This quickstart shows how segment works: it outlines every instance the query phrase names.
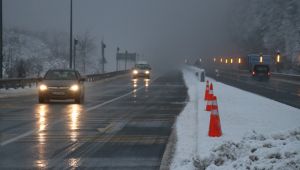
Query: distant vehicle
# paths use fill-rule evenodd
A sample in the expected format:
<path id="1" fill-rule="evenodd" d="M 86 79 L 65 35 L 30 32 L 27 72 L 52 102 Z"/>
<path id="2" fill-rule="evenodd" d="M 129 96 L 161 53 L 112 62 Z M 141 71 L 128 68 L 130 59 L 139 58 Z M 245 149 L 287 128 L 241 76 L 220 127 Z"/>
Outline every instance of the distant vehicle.
<path id="1" fill-rule="evenodd" d="M 256 65 L 253 67 L 252 74 L 253 78 L 256 78 L 260 80 L 267 79 L 269 79 L 271 75 L 269 65 L 265 65 L 260 64 Z"/>
<path id="2" fill-rule="evenodd" d="M 140 77 L 150 79 L 151 66 L 146 62 L 139 62 L 136 64 L 135 65 L 132 71 L 132 78 L 135 79 Z"/>
<path id="3" fill-rule="evenodd" d="M 40 81 L 38 89 L 38 95 L 39 103 L 44 103 L 48 102 L 52 99 L 61 100 L 72 99 L 76 100 L 74 101 L 79 104 L 84 102 L 84 84 L 85 78 L 82 78 L 78 71 L 74 70 L 62 69 L 57 69 L 55 70 L 50 70 L 45 74 L 44 78 Z"/>
<path id="4" fill-rule="evenodd" d="M 268 67 L 271 63 L 271 55 L 254 54 L 248 54 L 250 55 L 247 55 L 246 59 L 246 63 L 249 70 L 250 71 L 252 71 L 253 70 L 255 65 L 260 65 L 258 64 L 264 65 L 268 65 Z"/>

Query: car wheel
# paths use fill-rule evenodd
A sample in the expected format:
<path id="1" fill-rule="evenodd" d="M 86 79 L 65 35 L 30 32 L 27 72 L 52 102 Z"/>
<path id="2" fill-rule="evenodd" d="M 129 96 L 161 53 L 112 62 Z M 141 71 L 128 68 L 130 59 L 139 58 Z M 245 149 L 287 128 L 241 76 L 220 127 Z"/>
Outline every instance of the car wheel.
<path id="1" fill-rule="evenodd" d="M 40 95 L 38 99 L 39 103 L 45 103 L 45 98 L 41 96 Z"/>
<path id="2" fill-rule="evenodd" d="M 82 95 L 83 96 L 80 95 L 75 98 L 75 103 L 78 104 L 83 104 L 84 102 L 84 96 Z"/>

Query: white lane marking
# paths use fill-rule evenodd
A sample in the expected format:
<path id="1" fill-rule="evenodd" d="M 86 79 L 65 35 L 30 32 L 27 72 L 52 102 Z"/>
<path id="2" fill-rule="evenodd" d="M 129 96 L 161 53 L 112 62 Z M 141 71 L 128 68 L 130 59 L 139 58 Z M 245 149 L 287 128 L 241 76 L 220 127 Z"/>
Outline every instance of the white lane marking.
<path id="1" fill-rule="evenodd" d="M 7 140 L 3 142 L 1 142 L 1 146 L 4 146 L 8 144 L 16 141 L 25 137 L 34 134 L 32 133 L 37 133 L 41 131 L 39 130 L 31 130 L 29 131 L 28 131 L 20 135 L 13 138 Z M 91 111 L 108 104 L 118 100 L 129 95 L 133 93 L 133 91 L 131 91 L 129 92 L 124 94 L 120 96 L 115 98 L 102 103 L 88 108 L 87 107 L 86 112 Z M 63 118 L 61 119 L 60 119 L 56 121 L 51 124 L 52 126 L 64 120 L 64 118 Z M 137 91 L 142 90 L 140 89 L 144 88 L 143 86 L 135 90 Z M 48 124 L 46 125 L 44 126 L 47 127 L 50 125 Z"/>
<path id="2" fill-rule="evenodd" d="M 113 102 L 118 100 L 129 95 L 142 89 L 146 87 L 143 86 L 141 87 L 140 87 L 131 91 L 120 96 L 107 101 L 94 106 L 90 107 L 86 109 L 86 112 L 91 111 L 98 108 Z M 31 130 L 12 138 L 5 141 L 1 142 L 1 146 L 4 146 L 11 143 L 16 141 L 33 134 L 36 133 L 41 132 L 41 130 Z M 52 126 L 64 120 L 64 118 L 62 118 L 52 123 L 51 125 Z M 159 76 L 152 80 L 153 83 Z M 49 124 L 48 124 L 44 126 L 47 127 L 51 126 Z"/>
<path id="3" fill-rule="evenodd" d="M 131 94 L 135 91 L 134 90 L 132 91 L 131 91 L 127 93 L 115 98 L 102 103 L 96 105 L 86 109 L 87 112 L 103 106 L 118 100 Z M 145 87 L 141 87 L 135 90 L 138 91 L 142 89 L 143 88 Z"/>

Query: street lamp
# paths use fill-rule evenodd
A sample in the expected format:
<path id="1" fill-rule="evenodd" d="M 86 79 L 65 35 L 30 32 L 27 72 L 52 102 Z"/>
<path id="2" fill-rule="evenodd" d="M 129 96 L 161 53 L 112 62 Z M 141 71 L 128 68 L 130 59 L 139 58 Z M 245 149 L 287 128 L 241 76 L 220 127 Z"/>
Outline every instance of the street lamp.
<path id="1" fill-rule="evenodd" d="M 261 53 L 259 60 L 260 63 L 263 63 L 263 55 Z"/>
<path id="2" fill-rule="evenodd" d="M 1 9 L 0 14 L 0 79 L 4 78 L 3 77 L 3 29 L 2 14 L 2 0 L 0 0 L 0 11 Z"/>
<path id="3" fill-rule="evenodd" d="M 72 17 L 73 13 L 73 0 L 70 0 L 70 39 L 69 54 L 69 68 L 72 69 L 72 62 L 73 64 L 72 59 L 73 55 L 72 52 L 73 50 L 72 51 L 73 43 L 73 27 L 72 29 L 73 25 L 73 20 L 72 22 L 73 18 L 73 15 Z"/>
<path id="4" fill-rule="evenodd" d="M 278 63 L 280 63 L 281 59 L 280 52 L 277 52 L 276 61 Z"/>
<path id="5" fill-rule="evenodd" d="M 73 68 L 76 69 L 76 46 L 78 43 L 78 39 L 74 39 L 74 56 L 73 60 L 74 60 L 73 64 L 74 64 Z"/>

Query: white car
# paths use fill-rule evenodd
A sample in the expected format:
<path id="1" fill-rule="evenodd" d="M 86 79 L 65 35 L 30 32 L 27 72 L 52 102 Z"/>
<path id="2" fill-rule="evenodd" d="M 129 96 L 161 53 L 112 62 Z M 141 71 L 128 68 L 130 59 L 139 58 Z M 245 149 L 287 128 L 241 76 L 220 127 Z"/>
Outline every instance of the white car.
<path id="1" fill-rule="evenodd" d="M 149 64 L 145 63 L 139 63 L 135 64 L 135 65 L 132 71 L 132 78 L 134 79 L 141 78 L 139 77 L 150 79 L 151 70 L 151 66 Z"/>

